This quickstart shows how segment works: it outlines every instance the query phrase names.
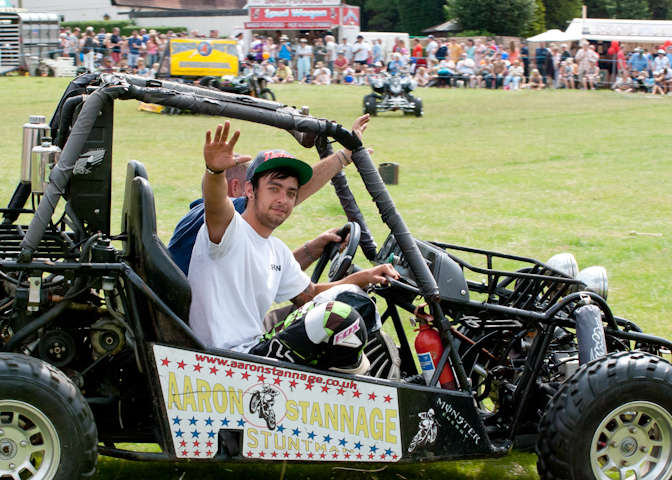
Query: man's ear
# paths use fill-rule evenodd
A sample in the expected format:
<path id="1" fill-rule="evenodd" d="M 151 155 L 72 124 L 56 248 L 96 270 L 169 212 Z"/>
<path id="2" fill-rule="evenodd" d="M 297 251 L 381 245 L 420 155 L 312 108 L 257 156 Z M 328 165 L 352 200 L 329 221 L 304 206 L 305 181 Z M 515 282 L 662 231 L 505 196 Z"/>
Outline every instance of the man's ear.
<path id="1" fill-rule="evenodd" d="M 244 192 L 245 190 L 245 195 L 248 199 L 254 197 L 254 194 L 252 184 L 249 180 L 245 183 Z"/>

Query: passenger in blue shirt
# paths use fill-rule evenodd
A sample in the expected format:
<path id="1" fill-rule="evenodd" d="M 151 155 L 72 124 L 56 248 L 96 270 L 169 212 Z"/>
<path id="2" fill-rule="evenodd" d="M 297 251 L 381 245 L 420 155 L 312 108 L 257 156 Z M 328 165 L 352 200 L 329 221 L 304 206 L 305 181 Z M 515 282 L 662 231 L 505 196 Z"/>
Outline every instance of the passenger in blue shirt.
<path id="1" fill-rule="evenodd" d="M 628 65 L 631 71 L 647 71 L 649 61 L 643 53 L 643 49 L 641 47 L 637 47 L 634 54 L 629 58 Z"/>

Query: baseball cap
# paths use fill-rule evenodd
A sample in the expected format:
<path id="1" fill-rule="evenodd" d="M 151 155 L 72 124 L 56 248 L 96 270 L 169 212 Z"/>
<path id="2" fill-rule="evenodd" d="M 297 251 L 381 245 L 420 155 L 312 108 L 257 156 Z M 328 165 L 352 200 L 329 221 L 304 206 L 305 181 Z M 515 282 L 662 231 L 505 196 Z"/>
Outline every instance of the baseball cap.
<path id="1" fill-rule="evenodd" d="M 272 150 L 267 150 L 259 152 L 248 168 L 246 174 L 246 180 L 250 181 L 255 174 L 276 168 L 287 168 L 294 171 L 298 179 L 299 186 L 305 185 L 312 178 L 312 168 L 306 163 L 297 159 L 285 150 L 277 149 Z"/>
<path id="2" fill-rule="evenodd" d="M 657 53 L 660 54 L 665 54 L 665 51 L 663 49 L 659 49 Z"/>

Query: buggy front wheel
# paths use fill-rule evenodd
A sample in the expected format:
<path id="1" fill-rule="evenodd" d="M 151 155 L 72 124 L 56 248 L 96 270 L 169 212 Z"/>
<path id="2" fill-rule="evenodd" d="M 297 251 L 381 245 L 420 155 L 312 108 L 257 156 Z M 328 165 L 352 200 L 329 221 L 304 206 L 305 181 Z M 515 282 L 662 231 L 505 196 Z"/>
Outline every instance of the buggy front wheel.
<path id="1" fill-rule="evenodd" d="M 260 98 L 261 98 L 266 100 L 275 101 L 276 97 L 272 90 L 271 90 L 267 88 L 263 88 L 260 92 Z"/>
<path id="2" fill-rule="evenodd" d="M 420 117 L 423 116 L 424 112 L 423 108 L 422 99 L 420 98 L 416 98 L 415 101 L 414 113 L 416 117 Z"/>
<path id="3" fill-rule="evenodd" d="M 572 377 L 563 384 L 549 405 L 540 425 L 540 438 L 537 447 L 539 475 L 544 479 L 596 479 L 600 480 L 634 478 L 641 480 L 667 480 L 672 474 L 672 365 L 660 358 L 646 353 L 623 352 L 610 355 L 586 364 Z"/>
<path id="4" fill-rule="evenodd" d="M 79 391 L 62 372 L 40 360 L 23 355 L 11 354 L 0 354 L 0 383 L 2 390 L 0 401 L 0 479 L 70 480 L 88 478 L 94 474 L 97 457 L 97 431 L 91 410 Z"/>
<path id="5" fill-rule="evenodd" d="M 364 97 L 363 113 L 365 114 L 369 113 L 372 117 L 377 115 L 377 104 L 375 96 L 371 95 L 368 95 Z"/>

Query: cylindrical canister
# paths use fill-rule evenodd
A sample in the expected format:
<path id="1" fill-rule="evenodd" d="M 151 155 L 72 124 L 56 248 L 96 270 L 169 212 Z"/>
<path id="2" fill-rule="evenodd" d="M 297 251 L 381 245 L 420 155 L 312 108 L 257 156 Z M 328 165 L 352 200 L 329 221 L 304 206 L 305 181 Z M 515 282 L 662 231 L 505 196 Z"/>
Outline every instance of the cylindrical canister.
<path id="1" fill-rule="evenodd" d="M 31 180 L 31 185 L 32 193 L 37 194 L 43 194 L 49 182 L 50 171 L 57 163 L 61 154 L 61 150 L 58 146 L 52 145 L 52 137 L 43 137 L 41 145 L 34 147 L 32 151 Z"/>
<path id="2" fill-rule="evenodd" d="M 429 385 L 431 379 L 434 374 L 437 365 L 444 351 L 439 332 L 433 328 L 420 318 L 420 332 L 416 338 L 415 345 L 416 352 L 420 361 L 422 372 L 425 382 Z M 447 361 L 439 378 L 439 383 L 443 389 L 456 390 L 457 386 L 449 361 Z"/>
<path id="3" fill-rule="evenodd" d="M 29 122 L 23 126 L 23 137 L 21 163 L 21 172 L 20 181 L 23 183 L 31 183 L 31 160 L 33 148 L 41 144 L 41 138 L 49 135 L 50 126 L 45 123 L 46 120 L 44 116 L 29 116 Z"/>

